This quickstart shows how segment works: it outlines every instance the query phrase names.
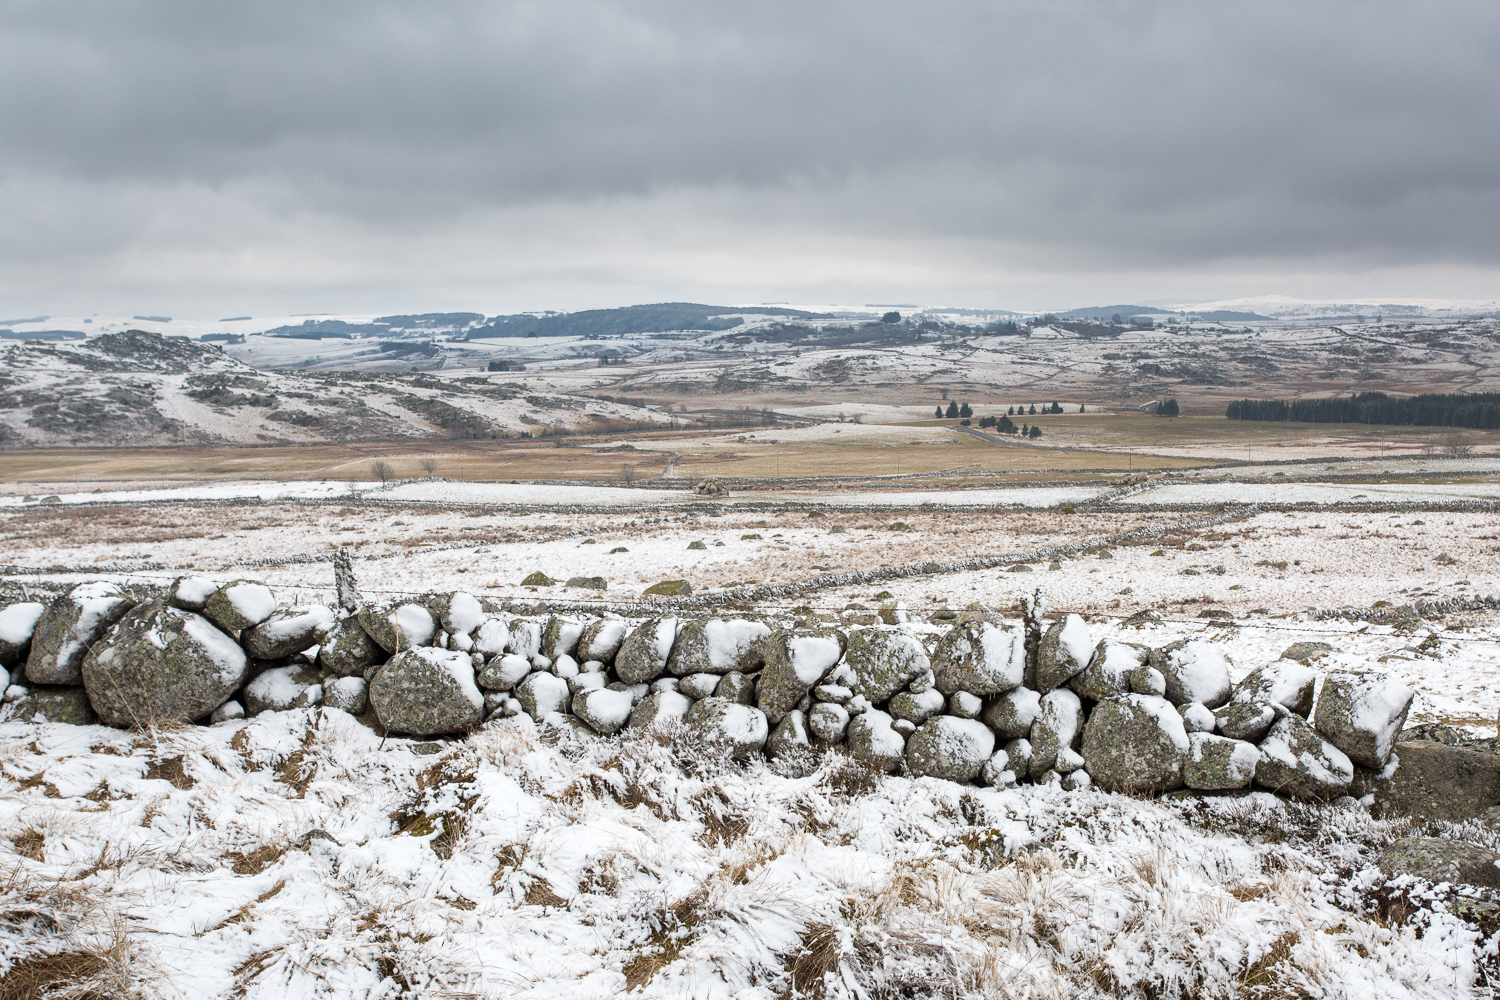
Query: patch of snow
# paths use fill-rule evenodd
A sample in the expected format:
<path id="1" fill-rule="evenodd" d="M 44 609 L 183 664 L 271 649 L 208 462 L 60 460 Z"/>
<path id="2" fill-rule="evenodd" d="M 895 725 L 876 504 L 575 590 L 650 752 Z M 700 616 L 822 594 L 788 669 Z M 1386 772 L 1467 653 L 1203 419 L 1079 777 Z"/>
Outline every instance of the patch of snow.
<path id="1" fill-rule="evenodd" d="M 247 665 L 246 655 L 242 647 L 205 618 L 192 612 L 170 609 L 173 613 L 180 615 L 183 622 L 183 632 L 197 642 L 217 667 L 220 679 L 227 682 L 243 675 Z"/>
<path id="2" fill-rule="evenodd" d="M 1089 633 L 1088 626 L 1081 616 L 1074 614 L 1067 614 L 1063 621 L 1063 626 L 1058 637 L 1059 645 L 1073 660 L 1080 669 L 1088 666 L 1094 652 L 1094 642 Z"/>
<path id="3" fill-rule="evenodd" d="M 787 643 L 787 653 L 795 675 L 804 684 L 815 684 L 827 670 L 837 664 L 843 653 L 837 640 L 826 636 L 793 636 Z"/>
<path id="4" fill-rule="evenodd" d="M 34 602 L 24 602 L 10 605 L 0 611 L 0 640 L 16 646 L 22 646 L 31 640 L 37 622 L 46 608 L 43 604 Z"/>
<path id="5" fill-rule="evenodd" d="M 222 592 L 234 610 L 253 625 L 264 621 L 277 610 L 276 600 L 270 588 L 261 583 L 236 583 L 224 588 Z"/>

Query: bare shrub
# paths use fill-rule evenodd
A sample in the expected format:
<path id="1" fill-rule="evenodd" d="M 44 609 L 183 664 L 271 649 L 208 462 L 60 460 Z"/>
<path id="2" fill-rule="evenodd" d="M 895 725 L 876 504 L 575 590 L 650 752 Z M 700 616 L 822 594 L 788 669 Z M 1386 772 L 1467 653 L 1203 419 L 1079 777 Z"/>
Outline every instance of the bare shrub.
<path id="1" fill-rule="evenodd" d="M 638 477 L 637 467 L 631 463 L 626 463 L 621 466 L 620 478 L 628 484 L 634 482 Z"/>
<path id="2" fill-rule="evenodd" d="M 427 456 L 418 461 L 419 466 L 427 475 L 429 479 L 432 479 L 438 466 L 438 462 L 435 457 Z"/>
<path id="3" fill-rule="evenodd" d="M 393 474 L 391 466 L 386 462 L 382 460 L 377 460 L 371 464 L 371 472 L 374 477 L 378 479 L 383 485 L 388 483 Z"/>
<path id="4" fill-rule="evenodd" d="M 1451 458 L 1466 458 L 1471 456 L 1473 452 L 1473 444 L 1466 436 L 1454 434 L 1445 441 L 1444 452 Z"/>

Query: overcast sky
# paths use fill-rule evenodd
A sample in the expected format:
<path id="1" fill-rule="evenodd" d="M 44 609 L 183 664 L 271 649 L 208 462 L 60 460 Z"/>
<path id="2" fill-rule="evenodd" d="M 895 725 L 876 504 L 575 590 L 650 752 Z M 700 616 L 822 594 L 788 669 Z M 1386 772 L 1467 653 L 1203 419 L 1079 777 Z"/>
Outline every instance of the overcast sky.
<path id="1" fill-rule="evenodd" d="M 207 2 L 0 2 L 0 312 L 213 314 L 473 308 L 487 313 L 681 299 L 723 302 L 890 302 L 1031 308 L 1281 293 L 1305 297 L 1500 297 L 1500 4 L 1489 2 L 1167 2 L 1112 0 L 636 2 Z"/>

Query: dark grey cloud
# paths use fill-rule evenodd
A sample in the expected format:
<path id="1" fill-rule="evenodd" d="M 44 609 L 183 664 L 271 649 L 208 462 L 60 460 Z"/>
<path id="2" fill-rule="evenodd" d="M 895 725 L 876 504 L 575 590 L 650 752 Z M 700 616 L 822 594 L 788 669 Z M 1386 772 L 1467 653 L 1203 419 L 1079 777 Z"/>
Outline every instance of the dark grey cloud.
<path id="1" fill-rule="evenodd" d="M 676 266 L 681 286 L 759 294 L 854 291 L 895 279 L 907 295 L 981 289 L 983 272 L 1066 275 L 1155 274 L 1164 279 L 1204 267 L 1290 274 L 1315 262 L 1339 272 L 1448 266 L 1483 275 L 1500 264 L 1500 6 L 1476 2 L 936 2 L 763 2 L 213 3 L 0 2 L 0 211 L 13 221 L 0 229 L 0 297 L 87 284 L 181 295 L 193 286 L 284 301 L 321 293 L 343 301 L 411 276 L 412 295 L 477 294 L 483 287 L 670 292 Z M 826 281 L 775 289 L 777 242 L 825 262 Z M 933 252 L 970 278 L 946 288 L 915 259 Z M 683 263 L 676 252 L 715 246 L 714 263 Z M 515 250 L 523 237 L 539 247 L 533 258 Z"/>

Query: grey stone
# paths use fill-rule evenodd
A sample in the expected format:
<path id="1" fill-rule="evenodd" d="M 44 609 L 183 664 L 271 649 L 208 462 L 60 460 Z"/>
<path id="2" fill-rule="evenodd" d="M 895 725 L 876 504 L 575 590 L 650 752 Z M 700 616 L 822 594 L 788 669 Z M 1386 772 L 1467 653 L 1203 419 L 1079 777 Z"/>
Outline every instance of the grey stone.
<path id="1" fill-rule="evenodd" d="M 555 661 L 560 657 L 565 655 L 572 656 L 586 623 L 574 619 L 553 615 L 548 618 L 542 632 L 540 653 L 549 659 Z"/>
<path id="2" fill-rule="evenodd" d="M 96 581 L 77 585 L 51 602 L 35 624 L 25 671 L 26 680 L 32 684 L 54 684 L 77 685 L 82 680 L 81 668 L 90 647 L 96 643 L 137 604 L 133 596 L 115 584 Z"/>
<path id="3" fill-rule="evenodd" d="M 23 602 L 9 605 L 0 611 L 0 669 L 13 670 L 25 661 L 36 626 L 45 611 L 46 606 L 38 602 Z"/>
<path id="4" fill-rule="evenodd" d="M 772 732 L 766 746 L 767 753 L 772 756 L 779 756 L 800 748 L 810 747 L 811 743 L 804 713 L 796 709 L 792 709 L 785 714 Z"/>
<path id="5" fill-rule="evenodd" d="M 726 740 L 731 746 L 735 757 L 747 757 L 763 748 L 769 735 L 769 724 L 765 714 L 756 708 L 712 697 L 695 702 L 684 717 L 684 723 L 690 728 L 712 738 Z"/>
<path id="6" fill-rule="evenodd" d="M 773 723 L 779 722 L 842 657 L 846 642 L 843 634 L 835 630 L 800 629 L 776 631 L 761 641 L 764 662 L 759 681 L 757 705 Z"/>
<path id="7" fill-rule="evenodd" d="M 755 704 L 755 681 L 746 675 L 737 671 L 731 671 L 723 676 L 714 693 L 720 697 L 743 704 L 751 705 Z"/>
<path id="8" fill-rule="evenodd" d="M 296 708 L 310 707 L 321 702 L 323 694 L 320 674 L 308 668 L 279 667 L 262 671 L 245 686 L 242 701 L 247 715 L 254 717 L 266 711 L 286 711 Z"/>
<path id="9" fill-rule="evenodd" d="M 1384 768 L 1408 714 L 1413 698 L 1413 691 L 1380 673 L 1331 672 L 1325 677 L 1313 721 L 1314 729 L 1356 763 L 1374 769 Z"/>
<path id="10" fill-rule="evenodd" d="M 1354 777 L 1353 764 L 1343 752 L 1323 739 L 1309 724 L 1298 716 L 1289 714 L 1279 718 L 1260 745 L 1262 757 L 1256 768 L 1255 785 L 1296 798 L 1330 800 L 1346 794 Z"/>
<path id="11" fill-rule="evenodd" d="M 960 690 L 977 695 L 995 695 L 1021 685 L 1026 665 L 1025 630 L 1016 624 L 976 621 L 956 625 L 937 645 L 930 660 L 936 688 L 948 697 Z"/>
<path id="12" fill-rule="evenodd" d="M 1130 675 L 1149 661 L 1149 647 L 1107 639 L 1098 642 L 1088 667 L 1070 683 L 1070 688 L 1077 693 L 1094 701 L 1104 701 L 1130 693 Z"/>
<path id="13" fill-rule="evenodd" d="M 93 646 L 83 663 L 82 676 L 91 703 L 102 721 L 115 727 L 201 719 L 231 697 L 244 681 L 249 663 L 241 647 L 204 617 L 152 601 L 130 610 L 107 635 Z"/>
<path id="14" fill-rule="evenodd" d="M 599 735 L 612 735 L 624 727 L 630 719 L 634 706 L 631 692 L 599 688 L 578 693 L 572 698 L 572 712 Z"/>
<path id="15" fill-rule="evenodd" d="M 1069 613 L 1049 627 L 1038 645 L 1036 656 L 1036 688 L 1044 695 L 1063 685 L 1087 668 L 1094 649 L 1086 624 L 1081 617 Z"/>
<path id="16" fill-rule="evenodd" d="M 1198 731 L 1187 734 L 1190 746 L 1183 769 L 1184 784 L 1194 790 L 1214 791 L 1246 788 L 1252 783 L 1261 754 L 1255 744 Z"/>
<path id="17" fill-rule="evenodd" d="M 1215 714 L 1216 727 L 1219 733 L 1229 738 L 1246 741 L 1257 744 L 1262 741 L 1278 717 L 1277 709 L 1268 704 L 1232 700 L 1229 704 L 1219 709 Z"/>
<path id="18" fill-rule="evenodd" d="M 1002 788 L 1007 787 L 1015 783 L 1017 779 L 1016 773 L 1010 769 L 1010 762 L 1008 753 L 1003 749 L 995 751 L 982 768 L 980 774 L 980 780 L 985 784 L 991 787 Z"/>
<path id="19" fill-rule="evenodd" d="M 352 676 L 329 678 L 323 685 L 323 703 L 326 707 L 340 709 L 352 715 L 363 715 L 368 709 L 368 686 L 362 677 Z"/>
<path id="20" fill-rule="evenodd" d="M 1165 678 L 1161 671 L 1147 663 L 1132 671 L 1129 677 L 1130 693 L 1158 697 L 1165 697 L 1167 688 Z"/>
<path id="21" fill-rule="evenodd" d="M 628 622 L 618 618 L 601 618 L 588 623 L 584 628 L 577 642 L 577 656 L 580 662 L 592 660 L 607 664 L 611 663 L 615 658 L 630 629 Z"/>
<path id="22" fill-rule="evenodd" d="M 1033 689 L 1020 687 L 1005 693 L 991 703 L 982 714 L 983 720 L 994 730 L 1000 738 L 1008 740 L 1029 737 L 1032 725 L 1041 711 L 1041 695 Z"/>
<path id="23" fill-rule="evenodd" d="M 381 724 L 387 731 L 416 736 L 466 732 L 476 728 L 482 720 L 483 697 L 474 681 L 472 662 L 466 653 L 419 647 L 401 652 L 380 669 L 368 691 L 368 698 Z M 567 684 L 553 677 L 565 692 Z"/>
<path id="24" fill-rule="evenodd" d="M 607 579 L 601 576 L 586 577 L 582 576 L 575 576 L 567 579 L 564 586 L 570 588 L 604 591 L 608 589 Z"/>
<path id="25" fill-rule="evenodd" d="M 650 694 L 642 700 L 633 708 L 628 725 L 632 729 L 640 729 L 671 720 L 683 720 L 692 704 L 690 699 L 676 691 L 662 690 Z"/>
<path id="26" fill-rule="evenodd" d="M 1165 698 L 1173 704 L 1179 706 L 1199 702 L 1212 709 L 1220 707 L 1228 701 L 1232 690 L 1228 660 L 1214 644 L 1201 640 L 1181 640 L 1151 652 L 1149 665 L 1161 672 L 1165 680 Z"/>
<path id="27" fill-rule="evenodd" d="M 1093 779 L 1087 770 L 1081 769 L 1062 775 L 1058 783 L 1064 791 L 1072 792 L 1084 790 L 1093 786 Z"/>
<path id="28" fill-rule="evenodd" d="M 994 752 L 995 737 L 993 732 L 980 721 L 939 716 L 929 720 L 917 729 L 905 746 L 907 767 L 914 776 L 930 776 L 958 782 L 973 781 Z"/>
<path id="29" fill-rule="evenodd" d="M 260 581 L 244 579 L 237 579 L 223 585 L 205 600 L 202 614 L 224 632 L 234 635 L 269 618 L 276 609 L 275 597 L 270 588 Z"/>
<path id="30" fill-rule="evenodd" d="M 888 704 L 888 709 L 893 718 L 908 720 L 915 726 L 920 726 L 930 718 L 942 712 L 946 701 L 940 692 L 934 688 L 918 693 L 903 690 L 892 696 Z"/>
<path id="31" fill-rule="evenodd" d="M 983 702 L 978 696 L 965 691 L 959 691 L 954 693 L 948 702 L 948 714 L 958 718 L 967 719 L 976 719 L 980 716 L 983 706 Z"/>
<path id="32" fill-rule="evenodd" d="M 337 622 L 330 627 L 319 650 L 318 659 L 319 665 L 337 675 L 347 677 L 362 676 L 366 669 L 385 660 L 388 655 L 353 618 L 348 618 Z"/>
<path id="33" fill-rule="evenodd" d="M 247 652 L 252 658 L 269 660 L 280 659 L 320 644 L 334 624 L 335 618 L 332 610 L 322 605 L 309 606 L 277 611 L 263 621 L 244 630 L 240 638 Z"/>
<path id="34" fill-rule="evenodd" d="M 1280 706 L 1306 720 L 1312 711 L 1317 674 L 1313 669 L 1288 659 L 1283 659 L 1256 668 L 1234 687 L 1230 702 Z"/>
<path id="35" fill-rule="evenodd" d="M 1003 748 L 1007 755 L 1011 770 L 1020 778 L 1029 776 L 1034 753 L 1031 743 L 1028 738 L 1017 738 L 1007 742 Z"/>
<path id="36" fill-rule="evenodd" d="M 1084 730 L 1082 756 L 1093 781 L 1102 789 L 1135 793 L 1167 791 L 1182 786 L 1184 779 L 1184 766 L 1190 747 L 1189 737 L 1175 708 L 1163 698 L 1132 694 L 1096 705 Z"/>
<path id="37" fill-rule="evenodd" d="M 1067 689 L 1055 689 L 1041 697 L 1041 711 L 1031 727 L 1030 740 L 1034 754 L 1031 771 L 1034 780 L 1041 772 L 1054 768 L 1059 752 L 1072 747 L 1078 739 L 1084 723 L 1082 704 L 1077 695 Z"/>
<path id="38" fill-rule="evenodd" d="M 771 633 L 770 627 L 761 622 L 741 618 L 728 620 L 714 619 L 692 621 L 685 625 L 678 634 L 667 663 L 667 671 L 679 677 L 694 673 L 724 674 L 734 670 L 744 673 L 756 671 L 763 663 L 761 641 Z"/>
<path id="39" fill-rule="evenodd" d="M 720 675 L 704 673 L 699 673 L 678 679 L 678 691 L 688 697 L 696 700 L 713 696 L 716 692 L 721 680 Z"/>
<path id="40" fill-rule="evenodd" d="M 1456 821 L 1480 817 L 1500 804 L 1500 754 L 1453 746 L 1434 741 L 1397 742 L 1390 761 L 1382 772 L 1357 770 L 1357 786 L 1350 794 L 1373 794 L 1373 811 L 1380 816 L 1405 816 Z"/>
<path id="41" fill-rule="evenodd" d="M 362 605 L 356 615 L 357 624 L 388 654 L 404 651 L 427 646 L 437 632 L 437 626 L 430 610 L 420 604 L 409 602 L 392 607 L 385 605 Z"/>
<path id="42" fill-rule="evenodd" d="M 1452 883 L 1500 890 L 1500 854 L 1470 843 L 1429 837 L 1409 837 L 1396 840 L 1379 856 L 1376 863 L 1380 870 L 1390 876 L 1408 875 L 1434 883 Z"/>
<path id="43" fill-rule="evenodd" d="M 1334 647 L 1325 642 L 1315 641 L 1305 641 L 1291 644 L 1281 654 L 1282 659 L 1301 662 L 1305 664 L 1328 655 L 1336 651 Z M 1306 716 L 1306 712 L 1301 712 L 1300 715 Z"/>
<path id="44" fill-rule="evenodd" d="M 896 627 L 886 626 L 872 626 L 855 630 L 849 637 L 845 661 L 854 673 L 853 691 L 873 704 L 883 703 L 912 680 L 929 669 L 930 661 L 921 643 L 915 636 Z"/>
<path id="45" fill-rule="evenodd" d="M 888 773 L 896 771 L 904 760 L 906 738 L 893 728 L 891 716 L 882 711 L 872 709 L 852 717 L 847 733 L 847 749 L 850 756 L 875 769 Z"/>
<path id="46" fill-rule="evenodd" d="M 509 691 L 532 671 L 529 661 L 516 653 L 491 657 L 476 674 L 476 681 L 480 687 L 490 690 Z"/>
<path id="47" fill-rule="evenodd" d="M 176 578 L 169 587 L 166 601 L 171 606 L 202 614 L 208 599 L 219 588 L 217 584 L 203 577 L 185 576 Z"/>
<path id="48" fill-rule="evenodd" d="M 832 744 L 840 742 L 844 739 L 850 719 L 850 713 L 841 705 L 826 702 L 813 705 L 807 717 L 807 728 L 820 742 Z"/>
<path id="49" fill-rule="evenodd" d="M 815 686 L 811 693 L 815 700 L 846 704 L 854 695 L 850 688 L 836 684 L 824 684 Z"/>
<path id="50" fill-rule="evenodd" d="M 1181 707 L 1180 712 L 1185 728 L 1190 734 L 1199 732 L 1210 733 L 1216 728 L 1217 722 L 1215 714 L 1200 702 Z"/>
<path id="51" fill-rule="evenodd" d="M 9 719 L 79 725 L 92 725 L 98 720 L 84 689 L 76 686 L 59 686 L 29 685 L 23 697 L 5 706 L 5 717 Z"/>
<path id="52" fill-rule="evenodd" d="M 615 658 L 615 669 L 620 679 L 628 683 L 640 683 L 653 681 L 664 672 L 674 645 L 678 622 L 676 618 L 649 619 L 632 631 L 623 641 Z"/>
<path id="53" fill-rule="evenodd" d="M 539 722 L 552 713 L 564 711 L 568 705 L 570 694 L 566 681 L 550 673 L 535 672 L 525 677 L 515 688 L 514 692 L 526 713 Z"/>
<path id="54" fill-rule="evenodd" d="M 238 700 L 231 700 L 216 708 L 210 715 L 210 722 L 216 725 L 223 722 L 244 719 L 246 715 L 244 708 Z"/>

